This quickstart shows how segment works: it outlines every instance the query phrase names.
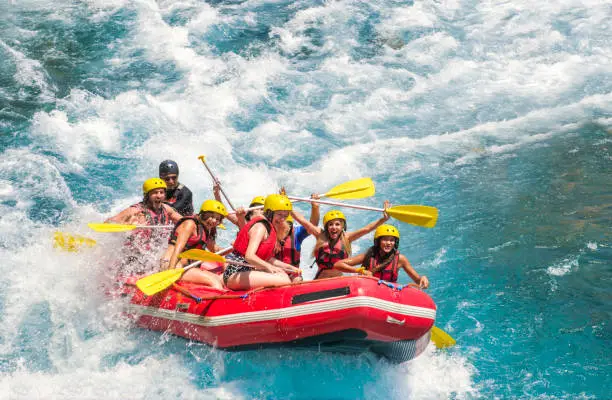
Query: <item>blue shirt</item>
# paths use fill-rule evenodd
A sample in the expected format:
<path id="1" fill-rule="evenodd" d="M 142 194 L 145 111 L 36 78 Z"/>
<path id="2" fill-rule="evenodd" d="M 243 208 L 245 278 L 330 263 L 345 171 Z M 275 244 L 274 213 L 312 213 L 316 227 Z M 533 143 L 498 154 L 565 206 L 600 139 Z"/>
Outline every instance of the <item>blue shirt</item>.
<path id="1" fill-rule="evenodd" d="M 294 247 L 297 251 L 301 251 L 301 245 L 305 238 L 309 236 L 309 234 L 305 228 L 303 226 L 299 225 L 295 226 L 295 224 L 293 228 L 294 236 Z"/>

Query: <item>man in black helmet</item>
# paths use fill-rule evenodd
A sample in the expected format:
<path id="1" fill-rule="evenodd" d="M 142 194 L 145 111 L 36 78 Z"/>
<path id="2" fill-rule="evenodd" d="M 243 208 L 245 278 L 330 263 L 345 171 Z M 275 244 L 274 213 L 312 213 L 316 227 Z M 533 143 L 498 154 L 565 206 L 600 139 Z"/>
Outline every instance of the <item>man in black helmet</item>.
<path id="1" fill-rule="evenodd" d="M 167 186 L 166 193 L 166 199 L 165 203 L 171 206 L 183 216 L 193 215 L 194 211 L 192 197 L 192 192 L 184 185 L 178 182 L 179 169 L 177 163 L 171 160 L 164 160 L 159 167 L 159 177 L 164 180 Z"/>

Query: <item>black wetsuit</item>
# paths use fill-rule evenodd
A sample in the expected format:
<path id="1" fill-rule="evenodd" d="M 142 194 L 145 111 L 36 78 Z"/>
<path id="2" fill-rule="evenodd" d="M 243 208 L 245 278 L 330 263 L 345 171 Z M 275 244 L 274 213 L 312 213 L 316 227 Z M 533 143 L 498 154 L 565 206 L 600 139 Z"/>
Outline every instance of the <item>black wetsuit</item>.
<path id="1" fill-rule="evenodd" d="M 175 209 L 180 215 L 186 216 L 193 215 L 194 212 L 192 196 L 192 192 L 184 185 L 179 183 L 176 189 L 172 190 L 166 190 L 166 199 L 165 203 L 169 205 Z"/>

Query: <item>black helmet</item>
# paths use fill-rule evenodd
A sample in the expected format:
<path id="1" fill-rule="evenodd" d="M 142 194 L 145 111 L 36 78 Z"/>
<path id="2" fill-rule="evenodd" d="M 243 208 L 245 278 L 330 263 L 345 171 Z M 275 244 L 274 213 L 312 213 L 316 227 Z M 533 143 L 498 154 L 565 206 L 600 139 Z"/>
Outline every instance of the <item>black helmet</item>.
<path id="1" fill-rule="evenodd" d="M 171 160 L 163 160 L 159 166 L 159 175 L 162 176 L 170 174 L 174 174 L 178 175 L 179 174 L 179 170 L 178 166 L 176 162 Z"/>

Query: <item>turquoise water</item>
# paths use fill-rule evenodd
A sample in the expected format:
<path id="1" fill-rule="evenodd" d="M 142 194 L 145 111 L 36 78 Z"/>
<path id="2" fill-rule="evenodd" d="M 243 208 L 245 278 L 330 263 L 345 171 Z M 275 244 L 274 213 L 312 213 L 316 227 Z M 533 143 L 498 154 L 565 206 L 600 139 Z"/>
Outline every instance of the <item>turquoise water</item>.
<path id="1" fill-rule="evenodd" d="M 609 399 L 612 361 L 612 155 L 612 7 L 605 1 L 526 2 L 273 1 L 28 1 L 0 2 L 0 248 L 0 398 L 48 398 L 407 399 L 537 398 L 542 399 Z M 235 204 L 246 204 L 254 195 L 276 191 L 282 185 L 296 195 L 322 192 L 343 181 L 371 175 L 377 185 L 377 196 L 356 203 L 378 206 L 387 198 L 394 204 L 424 204 L 440 208 L 440 219 L 434 230 L 399 224 L 402 251 L 431 282 L 429 293 L 439 306 L 437 324 L 457 339 L 457 346 L 447 352 L 430 349 L 418 359 L 398 366 L 363 357 L 285 350 L 225 353 L 175 337 L 137 329 L 117 316 L 121 306 L 100 294 L 108 262 L 121 237 L 92 233 L 84 224 L 102 220 L 138 200 L 141 182 L 154 174 L 161 159 L 178 160 L 182 179 L 194 192 L 197 203 L 211 196 L 211 181 L 197 157 L 203 153 Z M 57 229 L 98 239 L 96 248 L 76 254 L 52 250 L 51 235 Z M 375 213 L 346 209 L 350 227 L 358 227 L 378 217 Z M 222 244 L 232 241 L 234 230 L 221 233 Z M 364 251 L 372 238 L 367 236 L 355 246 Z"/>

